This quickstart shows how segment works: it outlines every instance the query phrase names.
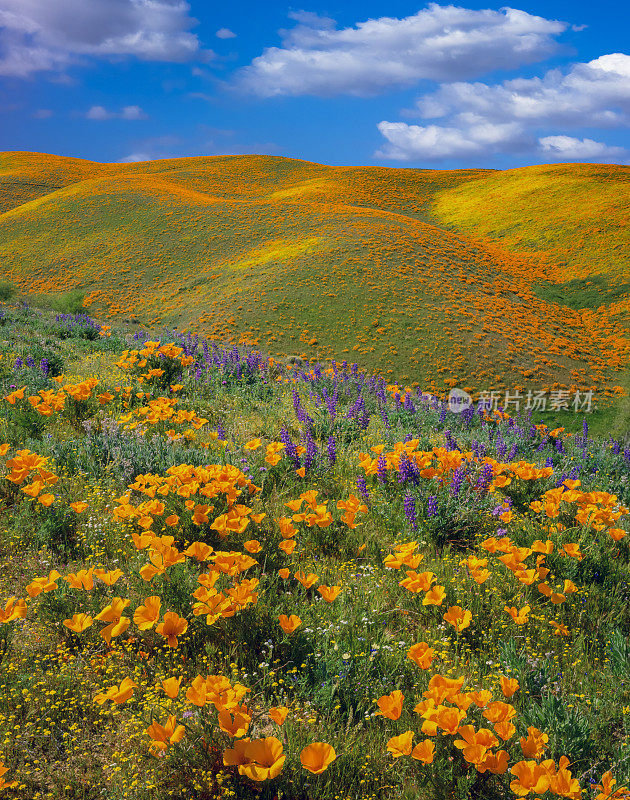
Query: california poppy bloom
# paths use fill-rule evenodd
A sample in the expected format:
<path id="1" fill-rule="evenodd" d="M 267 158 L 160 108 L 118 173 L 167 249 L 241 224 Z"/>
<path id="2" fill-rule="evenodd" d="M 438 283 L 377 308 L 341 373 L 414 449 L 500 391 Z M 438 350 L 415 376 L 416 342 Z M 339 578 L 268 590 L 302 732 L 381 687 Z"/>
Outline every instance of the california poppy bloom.
<path id="1" fill-rule="evenodd" d="M 509 613 L 513 620 L 517 625 L 521 625 L 525 624 L 528 620 L 528 615 L 530 611 L 530 607 L 528 605 L 518 610 L 514 607 L 505 606 L 504 609 L 507 613 Z"/>
<path id="2" fill-rule="evenodd" d="M 465 610 L 458 606 L 451 606 L 443 616 L 444 620 L 453 626 L 457 632 L 461 632 L 464 629 L 469 626 L 472 618 L 472 614 L 469 610 Z"/>
<path id="3" fill-rule="evenodd" d="M 426 642 L 420 642 L 411 646 L 407 652 L 407 657 L 422 669 L 428 669 L 431 665 L 434 653 L 435 653 L 434 649 L 430 648 Z"/>
<path id="4" fill-rule="evenodd" d="M 270 717 L 276 724 L 281 726 L 284 722 L 289 711 L 288 707 L 281 706 L 279 707 L 271 707 L 268 712 Z"/>
<path id="5" fill-rule="evenodd" d="M 282 770 L 286 757 L 283 753 L 283 745 L 276 737 L 267 737 L 263 739 L 252 740 L 246 743 L 244 750 L 245 763 L 238 767 L 239 773 L 259 782 L 275 778 Z"/>
<path id="6" fill-rule="evenodd" d="M 279 621 L 280 625 L 284 632 L 288 634 L 292 633 L 302 624 L 302 620 L 296 615 L 292 615 L 288 616 L 283 614 L 279 616 Z"/>
<path id="7" fill-rule="evenodd" d="M 309 573 L 307 576 L 303 571 L 299 570 L 293 576 L 307 589 L 311 588 L 318 580 L 318 576 L 313 573 Z"/>
<path id="8" fill-rule="evenodd" d="M 339 594 L 341 590 L 341 586 L 334 586 L 330 587 L 325 585 L 320 585 L 317 590 L 319 592 L 326 602 L 331 603 L 336 599 Z"/>
<path id="9" fill-rule="evenodd" d="M 434 605 L 438 606 L 441 605 L 446 595 L 445 588 L 444 586 L 436 585 L 428 592 L 427 592 L 422 602 L 424 606 L 425 605 Z"/>
<path id="10" fill-rule="evenodd" d="M 396 720 L 400 718 L 402 711 L 404 696 L 400 690 L 394 690 L 391 694 L 383 696 L 376 701 L 380 711 L 375 713 L 378 715 L 380 714 L 389 719 Z"/>
<path id="11" fill-rule="evenodd" d="M 303 767 L 313 774 L 322 774 L 336 758 L 336 753 L 333 747 L 329 744 L 322 742 L 316 742 L 307 746 L 301 751 L 300 760 Z"/>
<path id="12" fill-rule="evenodd" d="M 393 758 L 397 758 L 410 755 L 412 751 L 412 741 L 414 734 L 411 730 L 404 733 L 393 737 L 387 742 L 387 751 L 392 754 Z"/>
<path id="13" fill-rule="evenodd" d="M 178 697 L 182 678 L 181 676 L 178 678 L 172 677 L 162 681 L 161 685 L 164 691 L 169 698 L 174 699 Z"/>
<path id="14" fill-rule="evenodd" d="M 159 596 L 151 596 L 146 599 L 144 605 L 139 606 L 136 610 L 133 618 L 134 622 L 139 629 L 144 631 L 150 629 L 158 620 L 160 615 L 161 599 Z"/>
<path id="15" fill-rule="evenodd" d="M 519 688 L 519 682 L 515 679 L 510 679 L 501 675 L 500 680 L 501 688 L 503 693 L 506 698 L 511 698 Z"/>
<path id="16" fill-rule="evenodd" d="M 129 678 L 124 678 L 120 685 L 121 686 L 114 686 L 107 690 L 96 695 L 94 699 L 97 704 L 101 705 L 108 700 L 112 700 L 116 704 L 121 704 L 127 701 L 132 696 L 134 688 L 138 685 Z"/>
<path id="17" fill-rule="evenodd" d="M 421 761 L 425 764 L 433 763 L 435 751 L 435 746 L 434 742 L 428 739 L 417 744 L 411 752 L 411 757 L 417 760 Z"/>
<path id="18" fill-rule="evenodd" d="M 186 632 L 188 625 L 188 621 L 184 618 L 180 617 L 176 612 L 165 612 L 163 622 L 157 625 L 156 632 L 166 638 L 168 646 L 172 648 L 176 648 L 178 644 L 178 636 Z"/>
<path id="19" fill-rule="evenodd" d="M 174 744 L 181 741 L 185 734 L 185 729 L 183 725 L 177 725 L 175 716 L 170 714 L 164 726 L 154 721 L 145 731 L 153 740 L 153 748 L 163 751 L 167 749 L 168 744 Z"/>
<path id="20" fill-rule="evenodd" d="M 93 621 L 92 617 L 83 613 L 73 614 L 72 619 L 64 619 L 63 624 L 75 633 L 81 633 L 91 626 Z"/>

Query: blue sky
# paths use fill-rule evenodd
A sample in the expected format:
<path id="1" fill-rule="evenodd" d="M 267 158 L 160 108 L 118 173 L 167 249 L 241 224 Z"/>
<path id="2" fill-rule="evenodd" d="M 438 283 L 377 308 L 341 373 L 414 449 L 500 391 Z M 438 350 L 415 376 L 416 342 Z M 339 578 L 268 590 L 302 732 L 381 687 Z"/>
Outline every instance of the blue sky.
<path id="1" fill-rule="evenodd" d="M 340 3 L 235 0 L 231 3 L 169 0 L 0 0 L 0 150 L 28 150 L 107 161 L 261 152 L 330 164 L 442 168 L 478 167 L 504 168 L 551 162 L 630 163 L 630 49 L 628 45 L 629 3 L 606 0 L 537 0 L 506 7 L 489 3 L 425 4 L 394 0 L 346 0 Z"/>

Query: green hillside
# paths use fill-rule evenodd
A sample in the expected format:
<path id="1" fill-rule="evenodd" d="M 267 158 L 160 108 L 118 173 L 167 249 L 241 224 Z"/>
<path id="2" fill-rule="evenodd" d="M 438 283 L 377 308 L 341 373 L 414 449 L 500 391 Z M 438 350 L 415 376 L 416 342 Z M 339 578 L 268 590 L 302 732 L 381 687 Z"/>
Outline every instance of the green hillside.
<path id="1" fill-rule="evenodd" d="M 14 282 L 27 295 L 82 290 L 91 313 L 110 318 L 196 331 L 229 341 L 257 345 L 276 355 L 349 359 L 395 380 L 443 390 L 456 383 L 471 390 L 593 390 L 613 398 L 625 385 L 628 359 L 627 226 L 629 168 L 594 165 L 560 165 L 499 172 L 337 167 L 268 156 L 227 156 L 175 159 L 128 164 L 103 164 L 40 154 L 8 153 L 0 156 L 3 212 L 0 216 L 0 252 L 4 279 Z"/>

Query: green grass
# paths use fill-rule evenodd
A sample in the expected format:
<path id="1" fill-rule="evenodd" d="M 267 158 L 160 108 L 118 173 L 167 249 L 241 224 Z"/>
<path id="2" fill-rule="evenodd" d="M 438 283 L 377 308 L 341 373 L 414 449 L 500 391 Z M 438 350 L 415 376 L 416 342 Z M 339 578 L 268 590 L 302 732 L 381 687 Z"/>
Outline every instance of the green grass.
<path id="1" fill-rule="evenodd" d="M 575 309 L 596 309 L 603 305 L 608 305 L 618 300 L 625 299 L 630 291 L 630 283 L 618 284 L 611 284 L 608 275 L 592 275 L 587 278 L 575 278 L 560 284 L 548 282 L 542 282 L 532 287 L 536 296 L 548 302 L 563 305 Z"/>

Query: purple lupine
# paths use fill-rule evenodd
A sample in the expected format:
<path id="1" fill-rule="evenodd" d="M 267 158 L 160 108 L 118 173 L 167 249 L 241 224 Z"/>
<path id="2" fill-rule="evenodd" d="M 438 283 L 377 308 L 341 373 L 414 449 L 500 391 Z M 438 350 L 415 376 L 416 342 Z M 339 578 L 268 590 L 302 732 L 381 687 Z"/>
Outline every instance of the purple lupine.
<path id="1" fill-rule="evenodd" d="M 460 467 L 455 470 L 452 477 L 450 487 L 450 492 L 452 496 L 456 496 L 459 494 L 465 473 L 466 471 L 464 467 Z"/>
<path id="2" fill-rule="evenodd" d="M 40 368 L 44 376 L 48 376 L 50 369 L 50 367 L 48 359 L 44 358 L 42 358 L 40 364 Z"/>
<path id="3" fill-rule="evenodd" d="M 588 423 L 586 419 L 584 419 L 583 422 L 583 435 L 585 443 L 588 439 L 588 431 L 589 431 L 588 427 Z"/>
<path id="4" fill-rule="evenodd" d="M 387 476 L 387 464 L 386 459 L 382 454 L 377 457 L 377 472 L 378 478 L 381 483 L 385 483 Z"/>
<path id="5" fill-rule="evenodd" d="M 474 416 L 474 409 L 472 404 L 462 411 L 461 417 L 465 424 L 467 429 L 470 429 Z"/>
<path id="6" fill-rule="evenodd" d="M 335 464 L 337 456 L 336 449 L 336 443 L 334 435 L 331 435 L 327 442 L 327 450 L 328 456 L 331 466 Z"/>
<path id="7" fill-rule="evenodd" d="M 448 408 L 447 404 L 443 402 L 441 406 L 439 417 L 439 424 L 442 425 L 445 421 Z"/>
<path id="8" fill-rule="evenodd" d="M 408 391 L 405 395 L 404 406 L 405 410 L 413 414 L 416 414 L 416 409 L 411 399 L 411 395 Z"/>
<path id="9" fill-rule="evenodd" d="M 428 497 L 427 510 L 427 515 L 426 513 L 427 518 L 431 518 L 437 516 L 438 510 L 437 497 L 432 495 Z"/>
<path id="10" fill-rule="evenodd" d="M 612 444 L 612 453 L 616 455 L 620 454 L 621 448 L 621 444 L 618 442 L 613 441 L 615 440 L 611 440 Z"/>
<path id="11" fill-rule="evenodd" d="M 217 431 L 218 437 L 221 441 L 226 439 L 226 432 L 224 427 L 220 422 L 217 426 Z"/>
<path id="12" fill-rule="evenodd" d="M 313 420 L 308 415 L 302 406 L 300 397 L 297 391 L 293 390 L 293 402 L 296 418 L 308 429 L 312 428 L 314 424 Z"/>
<path id="13" fill-rule="evenodd" d="M 447 450 L 452 451 L 456 450 L 461 451 L 456 441 L 453 437 L 451 431 L 447 429 L 445 429 L 444 433 L 446 444 Z"/>
<path id="14" fill-rule="evenodd" d="M 362 430 L 367 430 L 370 420 L 370 416 L 366 409 L 364 408 L 362 413 L 358 420 L 359 425 Z"/>
<path id="15" fill-rule="evenodd" d="M 359 394 L 356 399 L 354 403 L 347 412 L 346 417 L 348 419 L 353 419 L 358 420 L 359 416 L 365 409 L 365 405 L 364 400 L 361 394 Z"/>
<path id="16" fill-rule="evenodd" d="M 14 367 L 13 368 L 14 370 L 18 370 L 22 368 L 23 364 L 24 363 L 22 358 L 21 357 L 17 357 L 14 363 Z"/>
<path id="17" fill-rule="evenodd" d="M 296 468 L 299 468 L 300 462 L 296 447 L 288 432 L 284 426 L 281 429 L 279 436 L 280 441 L 285 445 L 285 453 L 293 462 Z"/>
<path id="18" fill-rule="evenodd" d="M 545 468 L 552 467 L 554 466 L 552 457 L 548 457 L 545 462 Z"/>
<path id="19" fill-rule="evenodd" d="M 623 451 L 623 455 L 625 460 L 629 465 L 630 463 L 630 449 L 626 448 Z"/>
<path id="20" fill-rule="evenodd" d="M 415 485 L 418 485 L 420 482 L 420 472 L 416 463 L 413 459 L 407 459 L 407 479 Z"/>
<path id="21" fill-rule="evenodd" d="M 313 464 L 318 451 L 314 441 L 310 434 L 307 434 L 306 445 L 306 451 L 305 455 L 304 464 L 306 471 L 309 471 Z"/>
<path id="22" fill-rule="evenodd" d="M 478 479 L 476 486 L 480 491 L 482 495 L 485 495 L 491 483 L 493 476 L 493 469 L 491 464 L 486 463 L 483 468 L 481 474 Z"/>
<path id="23" fill-rule="evenodd" d="M 387 413 L 385 409 L 383 409 L 380 414 L 382 420 L 384 425 L 387 430 L 390 430 L 391 428 L 389 420 Z"/>
<path id="24" fill-rule="evenodd" d="M 404 450 L 399 457 L 399 462 L 398 471 L 399 475 L 398 479 L 399 483 L 404 483 L 408 479 L 409 473 L 408 469 L 409 461 L 407 454 Z"/>
<path id="25" fill-rule="evenodd" d="M 417 529 L 417 517 L 416 506 L 415 501 L 411 494 L 407 493 L 404 499 L 404 510 L 408 521 L 413 529 Z"/>
<path id="26" fill-rule="evenodd" d="M 560 453 L 565 453 L 566 451 L 564 447 L 563 443 L 561 439 L 557 439 L 555 443 L 556 450 Z"/>
<path id="27" fill-rule="evenodd" d="M 357 477 L 356 482 L 357 488 L 363 499 L 366 503 L 369 502 L 370 497 L 365 476 L 361 475 Z"/>
<path id="28" fill-rule="evenodd" d="M 336 408 L 336 398 L 331 398 L 328 394 L 325 388 L 322 389 L 322 394 L 329 413 L 333 421 L 335 420 L 337 411 Z"/>
<path id="29" fill-rule="evenodd" d="M 515 442 L 510 449 L 507 455 L 507 457 L 508 461 L 512 461 L 514 458 L 518 450 L 518 446 Z"/>

